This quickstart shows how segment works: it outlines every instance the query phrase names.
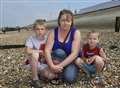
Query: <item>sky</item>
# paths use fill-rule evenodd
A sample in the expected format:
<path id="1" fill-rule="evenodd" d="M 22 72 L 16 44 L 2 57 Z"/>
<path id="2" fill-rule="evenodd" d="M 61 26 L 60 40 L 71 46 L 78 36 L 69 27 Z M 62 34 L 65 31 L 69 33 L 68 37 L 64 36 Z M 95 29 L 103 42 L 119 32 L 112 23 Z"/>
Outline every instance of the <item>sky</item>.
<path id="1" fill-rule="evenodd" d="M 57 19 L 58 15 L 60 11 L 60 10 L 64 9 L 68 9 L 74 12 L 74 10 L 80 11 L 79 10 L 87 7 L 94 6 L 94 5 L 109 1 L 111 0 L 0 0 L 0 27 L 4 27 L 7 26 L 12 27 L 19 26 L 23 26 L 31 24 L 37 19 L 43 19 L 50 20 Z"/>

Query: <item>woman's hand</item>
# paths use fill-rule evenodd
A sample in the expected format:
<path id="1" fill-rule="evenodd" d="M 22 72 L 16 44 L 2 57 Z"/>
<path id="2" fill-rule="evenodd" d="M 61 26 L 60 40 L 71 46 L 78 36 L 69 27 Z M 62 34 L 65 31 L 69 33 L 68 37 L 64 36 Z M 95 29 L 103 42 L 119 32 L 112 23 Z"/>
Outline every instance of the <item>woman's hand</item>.
<path id="1" fill-rule="evenodd" d="M 62 72 L 63 68 L 62 66 L 61 68 L 59 64 L 55 65 L 50 66 L 51 70 L 56 73 L 58 73 Z"/>

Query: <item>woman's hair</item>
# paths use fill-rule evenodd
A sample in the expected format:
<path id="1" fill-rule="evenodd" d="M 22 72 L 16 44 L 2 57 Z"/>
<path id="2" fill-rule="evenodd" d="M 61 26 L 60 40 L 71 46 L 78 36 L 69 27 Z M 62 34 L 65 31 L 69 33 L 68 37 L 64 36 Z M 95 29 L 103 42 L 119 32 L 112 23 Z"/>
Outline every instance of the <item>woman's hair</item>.
<path id="1" fill-rule="evenodd" d="M 73 14 L 70 10 L 64 9 L 60 11 L 58 18 L 58 25 L 60 25 L 60 20 L 62 15 L 66 14 L 70 14 L 70 15 L 72 18 L 72 22 L 71 26 L 75 25 L 74 24 L 74 21 Z"/>
<path id="2" fill-rule="evenodd" d="M 36 29 L 34 28 L 38 25 L 44 25 L 46 27 L 45 21 L 43 20 L 36 20 L 33 25 L 33 29 Z"/>

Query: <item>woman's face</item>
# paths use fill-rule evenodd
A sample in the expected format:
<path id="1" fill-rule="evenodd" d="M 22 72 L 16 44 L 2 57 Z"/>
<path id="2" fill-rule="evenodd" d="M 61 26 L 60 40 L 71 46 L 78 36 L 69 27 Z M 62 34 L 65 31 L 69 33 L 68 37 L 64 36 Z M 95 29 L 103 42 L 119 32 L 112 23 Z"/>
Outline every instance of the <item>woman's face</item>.
<path id="1" fill-rule="evenodd" d="M 72 22 L 72 16 L 69 14 L 63 14 L 60 19 L 60 28 L 63 30 L 69 30 L 71 26 Z"/>

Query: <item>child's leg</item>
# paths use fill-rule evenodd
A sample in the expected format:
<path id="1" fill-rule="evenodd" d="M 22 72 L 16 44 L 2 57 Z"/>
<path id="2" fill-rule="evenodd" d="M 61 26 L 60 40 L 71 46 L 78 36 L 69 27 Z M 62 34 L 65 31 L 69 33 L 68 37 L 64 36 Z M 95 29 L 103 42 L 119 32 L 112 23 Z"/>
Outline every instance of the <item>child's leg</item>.
<path id="1" fill-rule="evenodd" d="M 38 76 L 38 70 L 37 66 L 38 68 L 38 63 L 39 53 L 33 53 L 32 56 L 31 60 L 32 72 L 32 79 L 34 80 L 38 80 L 39 79 Z"/>
<path id="2" fill-rule="evenodd" d="M 96 59 L 95 60 L 96 69 L 98 73 L 101 72 L 105 64 L 102 57 L 95 55 L 97 56 L 92 57 Z"/>
<path id="3" fill-rule="evenodd" d="M 41 76 L 42 76 L 46 78 L 51 79 L 57 78 L 57 74 L 53 73 L 49 68 L 50 67 L 47 67 L 39 71 Z"/>
<path id="4" fill-rule="evenodd" d="M 80 58 L 77 58 L 75 62 L 75 64 L 79 67 L 86 73 L 87 73 L 88 76 L 92 75 L 90 74 L 95 74 L 96 73 L 96 69 L 95 71 L 96 68 L 95 65 L 88 64 L 86 60 L 86 58 L 84 58 L 84 60 Z"/>
<path id="5" fill-rule="evenodd" d="M 75 60 L 75 64 L 80 68 L 83 66 L 84 62 L 80 57 Z"/>

